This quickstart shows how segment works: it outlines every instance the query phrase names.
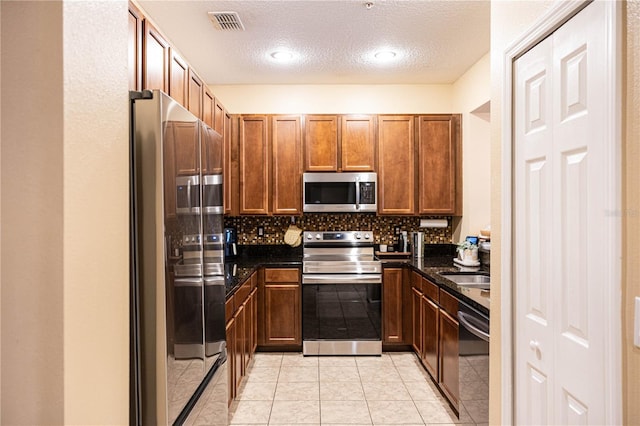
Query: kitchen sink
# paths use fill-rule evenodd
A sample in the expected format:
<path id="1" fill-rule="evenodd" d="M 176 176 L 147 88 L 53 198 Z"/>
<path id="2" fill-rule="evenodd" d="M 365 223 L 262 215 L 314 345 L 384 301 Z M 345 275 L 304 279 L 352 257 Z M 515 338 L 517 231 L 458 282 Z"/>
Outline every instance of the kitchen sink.
<path id="1" fill-rule="evenodd" d="M 442 272 L 438 274 L 454 282 L 460 286 L 484 289 L 490 289 L 490 276 L 481 274 L 468 273 L 450 272 Z"/>

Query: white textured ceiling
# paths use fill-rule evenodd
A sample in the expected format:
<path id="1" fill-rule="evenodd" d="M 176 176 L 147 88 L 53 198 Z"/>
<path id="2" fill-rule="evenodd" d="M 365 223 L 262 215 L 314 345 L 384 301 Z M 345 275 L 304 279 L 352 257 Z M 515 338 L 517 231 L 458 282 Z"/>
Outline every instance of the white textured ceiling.
<path id="1" fill-rule="evenodd" d="M 140 5 L 209 85 L 238 84 L 451 84 L 490 49 L 490 1 L 372 0 L 373 7 L 369 9 L 365 6 L 366 1 L 352 0 L 287 0 L 183 1 L 139 0 Z M 246 31 L 219 31 L 210 21 L 207 12 L 233 11 L 238 13 Z M 298 54 L 290 64 L 275 63 L 269 54 L 279 48 L 286 48 Z M 382 49 L 391 49 L 399 52 L 396 60 L 387 64 L 381 64 L 372 59 L 372 53 Z"/>

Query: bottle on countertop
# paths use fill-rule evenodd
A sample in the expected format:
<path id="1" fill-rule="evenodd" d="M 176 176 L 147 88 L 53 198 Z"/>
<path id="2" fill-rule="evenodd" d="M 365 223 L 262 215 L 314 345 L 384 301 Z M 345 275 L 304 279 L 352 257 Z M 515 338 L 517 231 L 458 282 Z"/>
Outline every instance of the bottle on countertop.
<path id="1" fill-rule="evenodd" d="M 398 240 L 396 248 L 397 253 L 398 252 L 403 252 L 404 246 L 403 236 L 401 232 L 399 235 L 398 233 Z"/>

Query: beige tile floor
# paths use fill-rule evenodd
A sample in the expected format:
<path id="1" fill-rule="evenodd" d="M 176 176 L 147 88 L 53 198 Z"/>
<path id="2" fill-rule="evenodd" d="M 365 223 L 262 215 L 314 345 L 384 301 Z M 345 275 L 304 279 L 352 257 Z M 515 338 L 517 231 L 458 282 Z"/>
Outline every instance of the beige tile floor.
<path id="1" fill-rule="evenodd" d="M 230 424 L 235 425 L 335 425 L 343 424 L 356 425 L 376 425 L 485 424 L 488 420 L 487 410 L 477 407 L 484 405 L 477 401 L 472 409 L 474 415 L 473 419 L 465 407 L 461 406 L 459 419 L 455 416 L 413 353 L 386 353 L 379 357 L 304 357 L 298 353 L 257 353 L 249 371 L 230 410 Z"/>

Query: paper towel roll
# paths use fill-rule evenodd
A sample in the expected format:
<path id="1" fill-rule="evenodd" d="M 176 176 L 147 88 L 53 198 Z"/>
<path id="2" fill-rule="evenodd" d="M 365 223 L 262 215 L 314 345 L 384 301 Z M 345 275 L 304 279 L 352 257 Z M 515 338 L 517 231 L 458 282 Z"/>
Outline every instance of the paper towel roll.
<path id="1" fill-rule="evenodd" d="M 446 228 L 448 225 L 448 220 L 446 219 L 420 219 L 420 227 L 425 228 Z"/>

